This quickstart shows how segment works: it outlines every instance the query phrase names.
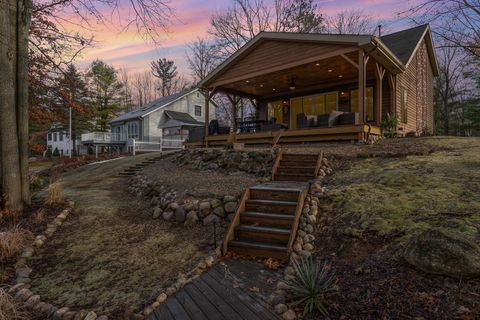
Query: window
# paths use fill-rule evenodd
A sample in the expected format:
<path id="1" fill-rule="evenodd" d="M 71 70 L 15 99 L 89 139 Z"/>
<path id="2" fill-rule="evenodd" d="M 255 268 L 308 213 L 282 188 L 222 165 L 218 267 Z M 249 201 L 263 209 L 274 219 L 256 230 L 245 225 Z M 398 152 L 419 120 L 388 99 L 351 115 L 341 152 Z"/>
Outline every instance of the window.
<path id="1" fill-rule="evenodd" d="M 407 91 L 405 87 L 402 87 L 401 90 L 401 99 L 400 103 L 401 111 L 401 119 L 402 123 L 407 123 Z"/>
<path id="2" fill-rule="evenodd" d="M 374 104 L 374 87 L 366 87 L 365 100 L 366 120 L 369 121 L 374 121 L 375 119 Z M 359 98 L 358 89 L 355 89 L 350 91 L 350 112 L 359 112 L 358 108 L 358 104 Z"/>
<path id="3" fill-rule="evenodd" d="M 60 132 L 59 135 L 59 141 L 63 141 L 63 132 Z"/>
<path id="4" fill-rule="evenodd" d="M 283 123 L 283 109 L 282 111 L 283 104 L 282 100 L 278 100 L 280 101 L 274 101 L 268 104 L 268 120 L 272 121 L 274 117 L 275 118 L 275 122 L 278 123 Z"/>
<path id="5" fill-rule="evenodd" d="M 194 108 L 194 112 L 195 116 L 201 116 L 202 114 L 202 107 L 198 105 L 195 105 Z"/>
<path id="6" fill-rule="evenodd" d="M 298 113 L 303 113 L 307 116 L 314 116 L 332 112 L 333 111 L 338 109 L 338 92 L 331 92 L 328 93 L 310 96 L 296 98 L 290 100 L 291 124 L 293 129 L 297 128 L 296 127 L 296 118 Z"/>
<path id="7" fill-rule="evenodd" d="M 53 133 L 53 137 L 55 142 L 57 141 L 57 133 L 55 133 L 57 132 Z"/>
<path id="8" fill-rule="evenodd" d="M 47 137 L 47 141 L 52 141 L 52 134 L 50 133 L 48 133 Z"/>
<path id="9" fill-rule="evenodd" d="M 139 126 L 138 122 L 132 122 L 127 124 L 127 134 L 129 139 L 139 139 Z"/>

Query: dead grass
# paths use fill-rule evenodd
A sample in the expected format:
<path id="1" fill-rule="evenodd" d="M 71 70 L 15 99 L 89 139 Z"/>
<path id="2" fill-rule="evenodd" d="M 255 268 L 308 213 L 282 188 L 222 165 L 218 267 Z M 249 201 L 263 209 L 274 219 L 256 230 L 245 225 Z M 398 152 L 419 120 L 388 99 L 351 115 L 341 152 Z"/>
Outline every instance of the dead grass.
<path id="1" fill-rule="evenodd" d="M 349 167 L 337 170 L 329 182 L 327 196 L 322 203 L 322 208 L 328 218 L 336 222 L 335 227 L 338 233 L 360 237 L 372 232 L 382 236 L 393 237 L 402 242 L 410 238 L 413 234 L 432 227 L 448 229 L 471 239 L 476 239 L 480 229 L 480 150 L 480 138 L 442 138 L 432 137 L 419 140 L 428 147 L 432 146 L 440 151 L 423 155 L 410 155 L 400 158 L 391 158 L 377 157 L 353 161 Z"/>
<path id="2" fill-rule="evenodd" d="M 27 245 L 33 241 L 33 235 L 27 230 L 21 228 L 17 226 L 12 227 L 6 230 L 7 231 L 0 232 L 0 262 L 6 262 L 16 257 L 23 249 Z"/>
<path id="3" fill-rule="evenodd" d="M 38 210 L 34 213 L 33 221 L 36 226 L 38 226 L 44 224 L 45 220 L 45 210 L 42 208 Z"/>
<path id="4" fill-rule="evenodd" d="M 20 308 L 16 303 L 14 299 L 2 288 L 0 288 L 0 320 L 21 320 L 28 319 L 27 313 Z"/>
<path id="5" fill-rule="evenodd" d="M 45 200 L 45 204 L 49 206 L 51 206 L 63 203 L 62 189 L 61 184 L 60 182 L 54 182 L 49 185 L 48 190 L 48 194 Z"/>

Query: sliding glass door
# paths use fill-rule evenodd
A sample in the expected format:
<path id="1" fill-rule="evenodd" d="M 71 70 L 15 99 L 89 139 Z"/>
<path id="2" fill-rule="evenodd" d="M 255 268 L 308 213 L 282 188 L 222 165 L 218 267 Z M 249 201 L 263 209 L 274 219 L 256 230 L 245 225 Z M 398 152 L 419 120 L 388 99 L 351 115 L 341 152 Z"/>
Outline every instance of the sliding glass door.
<path id="1" fill-rule="evenodd" d="M 297 128 L 297 114 L 303 114 L 308 117 L 309 116 L 317 116 L 322 114 L 329 113 L 333 111 L 338 109 L 338 92 L 331 92 L 327 93 L 301 97 L 295 98 L 290 100 L 291 121 L 290 128 L 295 129 Z"/>

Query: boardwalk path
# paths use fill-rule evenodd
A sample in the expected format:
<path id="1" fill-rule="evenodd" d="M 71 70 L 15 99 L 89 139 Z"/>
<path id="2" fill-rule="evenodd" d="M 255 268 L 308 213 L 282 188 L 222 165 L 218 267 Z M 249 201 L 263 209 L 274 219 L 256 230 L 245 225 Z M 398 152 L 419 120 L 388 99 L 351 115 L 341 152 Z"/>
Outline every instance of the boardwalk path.
<path id="1" fill-rule="evenodd" d="M 224 263 L 220 263 L 184 287 L 175 295 L 171 297 L 150 315 L 148 320 L 189 320 L 214 319 L 223 320 L 227 319 L 248 320 L 263 319 L 261 320 L 279 319 L 267 306 L 265 290 L 276 276 L 274 272 L 262 269 L 257 263 L 248 261 L 232 261 Z"/>

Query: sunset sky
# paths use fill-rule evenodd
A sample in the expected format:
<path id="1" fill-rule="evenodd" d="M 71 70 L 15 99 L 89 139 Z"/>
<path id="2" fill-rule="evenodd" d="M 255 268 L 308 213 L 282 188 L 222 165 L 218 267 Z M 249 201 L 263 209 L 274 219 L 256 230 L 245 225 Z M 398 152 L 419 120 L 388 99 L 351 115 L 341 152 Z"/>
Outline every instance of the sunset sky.
<path id="1" fill-rule="evenodd" d="M 149 69 L 149 64 L 152 60 L 163 57 L 174 60 L 182 74 L 189 75 L 186 59 L 187 44 L 192 42 L 199 36 L 205 36 L 209 25 L 210 17 L 215 11 L 225 9 L 232 2 L 228 0 L 209 1 L 205 0 L 170 0 L 177 17 L 170 28 L 171 33 L 165 36 L 158 47 L 141 39 L 134 28 L 122 33 L 119 21 L 114 19 L 110 25 L 97 25 L 93 24 L 96 43 L 95 47 L 87 50 L 77 62 L 80 68 L 85 68 L 94 60 L 98 58 L 103 60 L 117 68 L 125 68 L 132 73 Z M 360 9 L 377 19 L 383 19 L 382 25 L 391 32 L 406 27 L 407 21 L 399 21 L 396 17 L 398 12 L 404 11 L 412 5 L 411 1 L 385 0 L 320 0 L 316 2 L 321 12 L 327 15 L 332 15 L 339 11 L 347 9 Z M 129 8 L 128 2 L 125 0 L 125 8 L 120 8 L 120 12 L 128 12 Z"/>

